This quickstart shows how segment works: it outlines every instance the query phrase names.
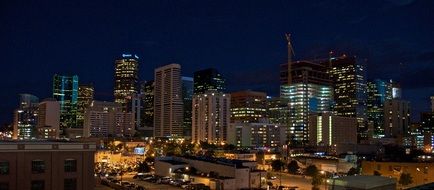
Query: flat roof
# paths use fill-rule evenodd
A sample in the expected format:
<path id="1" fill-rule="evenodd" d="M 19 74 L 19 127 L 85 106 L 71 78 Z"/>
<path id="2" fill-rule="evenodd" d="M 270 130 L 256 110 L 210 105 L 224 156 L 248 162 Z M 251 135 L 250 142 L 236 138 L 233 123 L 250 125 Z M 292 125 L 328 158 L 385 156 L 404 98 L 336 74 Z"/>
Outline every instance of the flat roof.
<path id="1" fill-rule="evenodd" d="M 334 185 L 332 184 L 339 186 L 355 188 L 364 189 L 368 189 L 390 185 L 396 185 L 396 180 L 393 178 L 386 177 L 380 176 L 373 176 L 360 175 L 356 176 L 347 176 L 339 178 L 333 179 L 329 179 L 328 182 L 329 185 Z"/>
<path id="2" fill-rule="evenodd" d="M 70 141 L 58 140 L 60 141 L 52 140 L 43 140 L 25 141 L 21 141 L 15 140 L 17 141 L 0 141 L 0 152 L 14 152 L 47 151 L 96 151 L 96 142 L 86 142 Z"/>

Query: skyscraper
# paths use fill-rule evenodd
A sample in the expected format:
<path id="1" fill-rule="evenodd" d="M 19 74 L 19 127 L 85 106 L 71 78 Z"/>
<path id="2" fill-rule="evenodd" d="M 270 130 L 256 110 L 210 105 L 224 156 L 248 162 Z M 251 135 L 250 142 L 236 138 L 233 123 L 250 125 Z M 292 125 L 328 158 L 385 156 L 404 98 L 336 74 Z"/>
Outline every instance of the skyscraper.
<path id="1" fill-rule="evenodd" d="M 392 85 L 390 82 L 378 79 L 367 82 L 367 95 L 368 93 L 367 100 L 367 118 L 369 122 L 373 127 L 373 138 L 380 138 L 384 137 L 384 105 L 386 100 L 392 100 Z"/>
<path id="2" fill-rule="evenodd" d="M 15 139 L 29 139 L 36 138 L 36 128 L 38 120 L 38 106 L 39 100 L 36 96 L 29 94 L 20 94 L 20 103 L 19 108 L 15 110 L 14 114 L 13 137 Z"/>
<path id="3" fill-rule="evenodd" d="M 289 100 L 284 98 L 276 97 L 272 97 L 274 98 L 269 97 L 268 99 L 267 97 L 267 118 L 271 124 L 278 124 L 283 125 L 288 127 L 290 122 L 289 121 L 289 114 L 290 116 L 289 109 Z"/>
<path id="4" fill-rule="evenodd" d="M 124 110 L 125 111 L 127 102 L 129 97 L 133 94 L 137 94 L 138 91 L 137 88 L 139 64 L 138 59 L 140 58 L 136 55 L 128 54 L 122 54 L 122 58 L 115 60 L 115 77 L 114 92 L 115 102 L 119 103 L 125 107 Z"/>
<path id="5" fill-rule="evenodd" d="M 231 93 L 231 122 L 234 123 L 239 122 L 244 123 L 259 122 L 259 120 L 266 117 L 266 93 L 247 90 L 245 91 L 240 91 Z"/>
<path id="6" fill-rule="evenodd" d="M 217 70 L 213 68 L 208 68 L 210 69 L 206 69 L 194 72 L 194 94 L 202 94 L 208 91 L 209 90 L 214 90 L 217 92 L 224 92 L 225 90 L 225 81 L 223 77 Z"/>
<path id="7" fill-rule="evenodd" d="M 92 84 L 87 85 L 83 84 L 80 84 L 78 88 L 78 94 L 77 113 L 77 126 L 79 127 L 83 127 L 84 123 L 84 115 L 86 110 L 90 105 L 92 102 L 94 98 L 94 88 Z"/>
<path id="8" fill-rule="evenodd" d="M 309 117 L 310 113 L 323 113 L 330 112 L 333 104 L 333 92 L 332 83 L 327 72 L 328 67 L 311 61 L 297 61 L 291 63 L 291 85 L 284 84 L 281 87 L 280 97 L 289 101 L 289 112 L 290 116 L 289 133 L 289 139 L 292 145 L 303 145 L 309 143 Z"/>
<path id="9" fill-rule="evenodd" d="M 39 104 L 38 115 L 38 123 L 37 128 L 38 134 L 38 138 L 43 139 L 55 139 L 59 138 L 60 112 L 60 106 L 59 102 L 54 99 L 45 99 Z"/>
<path id="10" fill-rule="evenodd" d="M 183 136 L 191 136 L 192 124 L 192 102 L 194 85 L 193 78 L 189 77 L 182 77 L 182 88 L 183 108 L 183 119 L 184 117 L 183 124 L 183 128 L 184 133 Z"/>
<path id="11" fill-rule="evenodd" d="M 432 111 L 430 112 L 434 112 L 434 96 L 432 96 L 430 97 L 431 101 L 431 109 Z"/>
<path id="12" fill-rule="evenodd" d="M 192 116 L 192 141 L 197 142 L 204 141 L 210 143 L 226 143 L 227 139 L 227 131 L 230 124 L 230 95 L 214 91 L 209 91 L 203 94 L 194 95 L 193 99 Z"/>
<path id="13" fill-rule="evenodd" d="M 146 131 L 144 135 L 147 136 L 153 136 L 153 132 L 154 124 L 153 125 L 154 119 L 154 88 L 155 84 L 153 79 L 149 81 L 145 81 L 142 85 L 141 90 L 143 106 L 143 112 L 141 116 L 141 122 L 144 127 L 144 131 Z"/>
<path id="14" fill-rule="evenodd" d="M 154 95 L 154 136 L 157 137 L 179 137 L 183 135 L 183 107 L 182 92 L 181 69 L 181 65 L 173 63 L 175 64 L 171 64 L 157 68 L 154 73 L 155 84 Z"/>
<path id="15" fill-rule="evenodd" d="M 408 134 L 409 129 L 410 125 L 410 103 L 407 101 L 396 99 L 391 99 L 393 100 L 388 100 L 385 102 L 384 111 L 384 126 L 385 136 L 388 137 L 401 138 L 407 136 Z"/>
<path id="16" fill-rule="evenodd" d="M 79 80 L 77 75 L 69 76 L 64 76 L 55 74 L 53 78 L 53 98 L 60 102 L 60 130 L 64 130 L 66 128 L 77 128 L 77 114 L 78 92 L 78 80 Z"/>
<path id="17" fill-rule="evenodd" d="M 360 60 L 357 60 L 355 56 L 348 56 L 344 55 L 339 57 L 330 57 L 329 61 L 324 61 L 323 65 L 329 65 L 329 71 L 328 71 L 333 82 L 334 96 L 335 105 L 334 110 L 338 116 L 351 117 L 356 117 L 358 120 L 358 140 L 367 139 L 366 111 L 367 107 L 366 85 L 366 70 Z"/>

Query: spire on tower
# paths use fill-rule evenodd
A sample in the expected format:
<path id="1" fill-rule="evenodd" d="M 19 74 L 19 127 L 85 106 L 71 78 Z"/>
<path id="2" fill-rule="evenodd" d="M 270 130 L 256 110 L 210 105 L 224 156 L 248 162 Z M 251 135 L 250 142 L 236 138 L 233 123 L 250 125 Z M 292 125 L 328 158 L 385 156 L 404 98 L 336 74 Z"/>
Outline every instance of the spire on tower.
<path id="1" fill-rule="evenodd" d="M 292 67 L 291 69 L 292 65 L 292 57 L 294 56 L 294 52 L 291 42 L 291 38 L 290 40 L 291 35 L 290 33 L 286 33 L 285 36 L 286 36 L 288 52 L 287 65 L 288 63 L 288 75 L 287 82 L 289 86 L 292 82 L 292 73 L 291 75 Z"/>

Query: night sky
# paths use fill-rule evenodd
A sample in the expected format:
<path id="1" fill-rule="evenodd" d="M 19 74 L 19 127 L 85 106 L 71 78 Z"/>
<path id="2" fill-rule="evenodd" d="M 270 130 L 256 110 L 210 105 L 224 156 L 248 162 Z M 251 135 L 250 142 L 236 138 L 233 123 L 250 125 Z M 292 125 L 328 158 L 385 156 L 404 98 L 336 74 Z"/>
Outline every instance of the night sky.
<path id="1" fill-rule="evenodd" d="M 148 80 L 153 78 L 153 72 L 156 67 L 173 62 L 181 64 L 183 76 L 192 76 L 194 71 L 210 67 L 216 68 L 226 77 L 229 91 L 248 89 L 265 91 L 271 95 L 278 95 L 279 87 L 279 65 L 286 60 L 286 45 L 284 33 L 291 32 L 296 60 L 326 57 L 330 49 L 340 53 L 353 54 L 368 60 L 368 78 L 394 79 L 402 84 L 404 98 L 412 102 L 414 120 L 419 120 L 419 112 L 429 110 L 429 96 L 434 94 L 434 1 L 430 0 L 413 1 L 409 0 L 357 0 L 293 1 L 285 0 L 263 1 L 210 1 L 206 0 L 190 1 L 172 0 L 138 1 L 88 1 L 30 0 L 26 1 L 14 0 L 1 0 L 0 5 L 0 50 L 1 64 L 0 123 L 11 122 L 14 109 L 18 106 L 18 93 L 30 93 L 42 98 L 51 97 L 52 77 L 55 73 L 62 74 L 78 74 L 81 83 L 94 83 L 97 100 L 112 100 L 113 86 L 114 60 L 124 53 L 137 54 L 140 58 L 140 80 Z"/>

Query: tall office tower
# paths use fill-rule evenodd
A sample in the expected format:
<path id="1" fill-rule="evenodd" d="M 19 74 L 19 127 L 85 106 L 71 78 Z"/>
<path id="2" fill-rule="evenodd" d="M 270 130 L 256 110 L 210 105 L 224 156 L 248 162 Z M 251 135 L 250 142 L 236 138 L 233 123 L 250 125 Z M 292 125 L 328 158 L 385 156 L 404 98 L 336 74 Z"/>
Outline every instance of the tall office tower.
<path id="1" fill-rule="evenodd" d="M 341 144 L 351 144 L 353 145 L 357 143 L 357 119 L 353 117 L 348 117 L 336 116 L 331 113 L 322 113 L 320 114 L 313 114 L 309 119 L 309 125 L 310 127 L 309 132 L 309 136 L 311 145 L 317 146 L 325 146 L 329 147 L 334 146 Z"/>
<path id="2" fill-rule="evenodd" d="M 390 82 L 378 79 L 367 82 L 367 95 L 368 93 L 367 100 L 367 117 L 368 121 L 373 127 L 373 138 L 380 138 L 384 137 L 384 104 L 386 100 L 392 100 L 392 85 Z"/>
<path id="3" fill-rule="evenodd" d="M 289 103 L 288 99 L 277 97 L 270 98 L 272 97 L 268 98 L 267 99 L 267 118 L 271 124 L 278 124 L 283 125 L 288 127 L 290 122 L 289 121 L 290 112 L 289 111 Z"/>
<path id="4" fill-rule="evenodd" d="M 282 85 L 280 97 L 284 99 L 288 99 L 289 103 L 290 118 L 289 133 L 291 145 L 303 145 L 308 143 L 309 139 L 309 113 L 321 113 L 330 112 L 331 110 L 333 99 L 333 90 L 331 81 L 327 72 L 327 67 L 323 65 L 309 61 L 297 61 L 291 63 L 291 85 Z"/>
<path id="5" fill-rule="evenodd" d="M 140 58 L 136 55 L 128 54 L 122 54 L 122 58 L 115 60 L 115 77 L 114 92 L 115 102 L 120 104 L 125 107 L 124 112 L 126 109 L 126 105 L 129 97 L 133 94 L 137 94 L 138 90 L 137 89 L 138 76 L 139 64 L 138 59 Z"/>
<path id="6" fill-rule="evenodd" d="M 77 75 L 69 76 L 62 76 L 56 74 L 53 78 L 53 98 L 60 102 L 60 130 L 62 131 L 66 128 L 77 128 L 77 114 L 78 92 L 78 80 L 79 80 Z"/>
<path id="7" fill-rule="evenodd" d="M 144 136 L 152 137 L 153 135 L 153 131 L 154 123 L 153 125 L 154 119 L 154 88 L 155 84 L 153 80 L 149 80 L 151 81 L 146 81 L 142 83 L 141 88 L 142 99 L 143 105 L 143 110 L 141 116 L 141 122 L 144 128 L 143 130 L 144 132 Z"/>
<path id="8" fill-rule="evenodd" d="M 38 116 L 37 135 L 39 139 L 55 139 L 59 138 L 60 113 L 60 106 L 59 102 L 54 99 L 46 99 L 39 103 Z"/>
<path id="9" fill-rule="evenodd" d="M 174 63 L 155 69 L 154 76 L 155 81 L 154 96 L 154 137 L 179 137 L 183 135 L 183 106 L 182 93 L 181 70 L 181 66 Z"/>
<path id="10" fill-rule="evenodd" d="M 91 136 L 94 137 L 102 137 L 115 136 L 119 137 L 126 136 L 131 136 L 135 133 L 132 113 L 124 112 L 121 104 L 113 102 L 93 101 L 88 109 L 85 114 L 84 129 L 84 136 L 87 137 Z"/>
<path id="11" fill-rule="evenodd" d="M 357 60 L 355 56 L 348 56 L 344 55 L 340 57 L 332 57 L 327 61 L 323 62 L 324 65 L 328 65 L 330 68 L 329 73 L 333 83 L 335 105 L 334 110 L 338 116 L 351 117 L 356 117 L 359 123 L 358 130 L 358 141 L 367 139 L 367 124 L 366 126 L 367 118 L 366 113 L 367 105 L 366 86 L 367 86 L 365 77 L 366 75 L 366 71 L 363 65 Z"/>
<path id="12" fill-rule="evenodd" d="M 202 70 L 194 72 L 194 94 L 202 94 L 210 90 L 214 90 L 218 92 L 224 92 L 225 90 L 225 81 L 223 77 L 216 69 L 210 68 L 208 69 Z"/>
<path id="13" fill-rule="evenodd" d="M 94 98 L 94 88 L 92 84 L 87 85 L 83 84 L 80 84 L 78 88 L 78 92 L 77 111 L 77 126 L 82 128 L 84 124 L 84 115 L 87 108 L 89 107 L 92 102 Z"/>
<path id="14" fill-rule="evenodd" d="M 431 99 L 431 103 L 432 111 L 430 112 L 425 112 L 421 113 L 421 129 L 422 133 L 427 134 L 434 134 L 434 96 L 431 96 L 430 99 Z"/>
<path id="15" fill-rule="evenodd" d="M 384 109 L 384 127 L 385 135 L 386 137 L 390 137 L 401 138 L 407 136 L 410 124 L 410 103 L 407 101 L 395 99 L 391 99 L 393 100 L 388 100 L 385 102 Z"/>
<path id="16" fill-rule="evenodd" d="M 431 109 L 432 111 L 430 112 L 434 112 L 434 96 L 432 96 L 430 97 L 431 101 Z"/>
<path id="17" fill-rule="evenodd" d="M 20 94 L 20 103 L 19 108 L 14 111 L 14 116 L 13 135 L 13 139 L 31 139 L 36 137 L 36 127 L 38 120 L 37 121 L 38 113 L 38 106 L 39 100 L 36 96 L 29 94 Z"/>
<path id="18" fill-rule="evenodd" d="M 144 94 L 134 94 L 136 93 L 132 94 L 127 98 L 126 107 L 124 107 L 124 111 L 127 113 L 128 112 L 132 114 L 132 119 L 134 123 L 134 126 L 135 130 L 143 131 L 144 129 L 144 125 L 142 124 L 143 110 L 144 112 L 143 105 L 143 98 Z"/>
<path id="19" fill-rule="evenodd" d="M 394 81 L 390 80 L 390 81 L 392 88 L 392 98 L 395 99 L 401 99 L 402 97 L 402 90 L 399 83 L 398 83 Z"/>
<path id="20" fill-rule="evenodd" d="M 290 34 L 286 34 L 288 55 L 286 63 L 280 65 L 280 82 L 281 80 L 280 98 L 288 100 L 289 106 L 289 121 L 290 121 L 288 133 L 290 143 L 295 146 L 307 144 L 309 140 L 309 117 L 310 113 L 323 113 L 331 111 L 333 96 L 333 92 L 332 83 L 328 74 L 328 67 L 313 61 L 293 61 L 294 52 L 290 37 Z"/>
<path id="21" fill-rule="evenodd" d="M 230 95 L 215 91 L 209 91 L 205 93 L 193 96 L 192 123 L 192 141 L 197 143 L 201 141 L 212 143 L 226 143 L 227 139 L 227 131 L 230 124 Z"/>
<path id="22" fill-rule="evenodd" d="M 259 122 L 260 119 L 264 119 L 266 116 L 266 93 L 248 90 L 244 91 L 240 91 L 231 93 L 231 123 L 244 123 Z"/>
<path id="23" fill-rule="evenodd" d="M 421 114 L 421 131 L 423 134 L 428 133 L 434 134 L 434 112 L 424 112 L 422 113 Z"/>
<path id="24" fill-rule="evenodd" d="M 183 119 L 184 117 L 183 124 L 183 128 L 184 133 L 183 136 L 191 136 L 192 124 L 192 102 L 194 87 L 194 82 L 193 78 L 189 77 L 182 77 L 182 88 L 183 108 Z"/>

